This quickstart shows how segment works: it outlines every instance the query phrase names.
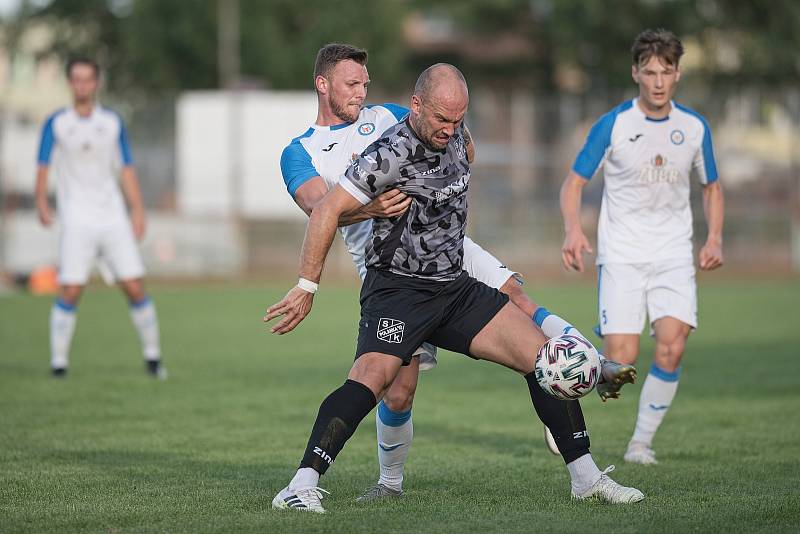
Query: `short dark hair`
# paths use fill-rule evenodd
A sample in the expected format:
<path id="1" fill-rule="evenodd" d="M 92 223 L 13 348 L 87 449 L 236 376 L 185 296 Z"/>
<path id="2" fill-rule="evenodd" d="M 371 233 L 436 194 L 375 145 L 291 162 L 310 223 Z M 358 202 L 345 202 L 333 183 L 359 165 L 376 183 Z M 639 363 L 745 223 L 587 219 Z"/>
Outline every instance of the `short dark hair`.
<path id="1" fill-rule="evenodd" d="M 654 56 L 673 66 L 678 66 L 680 59 L 684 52 L 683 44 L 672 31 L 661 28 L 655 30 L 647 29 L 641 32 L 635 39 L 631 49 L 633 64 L 638 67 Z"/>
<path id="2" fill-rule="evenodd" d="M 99 64 L 95 61 L 87 57 L 82 56 L 78 56 L 69 59 L 66 66 L 65 71 L 66 75 L 69 80 L 73 67 L 77 65 L 87 65 L 91 67 L 94 71 L 95 77 L 99 78 L 100 73 L 100 69 Z"/>
<path id="3" fill-rule="evenodd" d="M 314 79 L 318 76 L 328 76 L 333 68 L 341 61 L 348 60 L 352 60 L 361 65 L 366 65 L 368 60 L 368 55 L 367 51 L 348 44 L 336 43 L 329 43 L 322 47 L 318 52 L 316 59 L 314 73 Z"/>

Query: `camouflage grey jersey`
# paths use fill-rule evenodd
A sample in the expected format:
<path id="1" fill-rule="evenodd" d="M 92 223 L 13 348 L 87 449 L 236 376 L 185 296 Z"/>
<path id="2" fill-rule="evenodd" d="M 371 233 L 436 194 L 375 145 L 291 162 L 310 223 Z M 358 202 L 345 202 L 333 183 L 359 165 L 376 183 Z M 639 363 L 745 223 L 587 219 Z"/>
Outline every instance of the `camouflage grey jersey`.
<path id="1" fill-rule="evenodd" d="M 413 198 L 409 209 L 399 217 L 373 220 L 372 238 L 366 248 L 366 265 L 368 269 L 388 270 L 398 274 L 437 280 L 453 280 L 463 271 L 463 242 L 467 213 L 467 194 L 470 172 L 462 127 L 458 128 L 443 151 L 431 150 L 422 143 L 410 127 L 406 119 L 387 130 L 350 165 L 339 182 L 351 194 L 364 204 L 391 188 L 396 188 Z"/>

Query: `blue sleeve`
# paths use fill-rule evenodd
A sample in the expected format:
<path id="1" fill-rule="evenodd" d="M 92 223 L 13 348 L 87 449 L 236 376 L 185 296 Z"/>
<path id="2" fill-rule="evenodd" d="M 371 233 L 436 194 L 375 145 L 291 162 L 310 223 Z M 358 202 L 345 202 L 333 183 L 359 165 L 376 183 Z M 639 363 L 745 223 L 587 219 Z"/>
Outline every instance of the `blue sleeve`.
<path id="1" fill-rule="evenodd" d="M 385 103 L 380 105 L 392 113 L 397 121 L 402 120 L 410 111 L 409 109 L 394 103 Z"/>
<path id="2" fill-rule="evenodd" d="M 282 175 L 288 191 L 293 198 L 297 190 L 300 186 L 310 179 L 321 174 L 313 166 L 310 155 L 302 145 L 296 139 L 284 149 L 282 153 L 280 163 Z"/>
<path id="3" fill-rule="evenodd" d="M 706 184 L 710 184 L 718 180 L 718 173 L 715 161 L 711 132 L 707 122 L 703 119 L 704 132 L 702 146 L 703 161 L 706 180 Z"/>
<path id="4" fill-rule="evenodd" d="M 133 160 L 126 127 L 121 117 L 119 117 L 120 128 L 119 139 L 121 159 L 124 166 L 129 166 L 133 164 Z"/>
<path id="5" fill-rule="evenodd" d="M 49 165 L 51 158 L 53 146 L 55 141 L 53 129 L 53 123 L 56 115 L 54 114 L 49 117 L 45 123 L 42 130 L 39 150 L 38 155 L 38 163 L 41 165 Z"/>
<path id="6" fill-rule="evenodd" d="M 604 115 L 595 123 L 591 129 L 584 145 L 577 157 L 573 165 L 572 170 L 581 176 L 587 179 L 591 179 L 604 157 L 606 150 L 611 145 L 611 135 L 617 114 L 612 111 Z"/>

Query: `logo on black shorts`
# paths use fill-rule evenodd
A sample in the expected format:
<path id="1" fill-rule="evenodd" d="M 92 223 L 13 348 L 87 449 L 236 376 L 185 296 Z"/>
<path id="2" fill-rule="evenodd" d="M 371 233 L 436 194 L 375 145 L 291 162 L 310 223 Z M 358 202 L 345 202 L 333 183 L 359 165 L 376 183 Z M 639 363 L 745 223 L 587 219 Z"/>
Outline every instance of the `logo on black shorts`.
<path id="1" fill-rule="evenodd" d="M 377 334 L 377 339 L 390 343 L 400 343 L 402 342 L 405 323 L 395 319 L 385 318 L 381 318 L 378 325 Z"/>

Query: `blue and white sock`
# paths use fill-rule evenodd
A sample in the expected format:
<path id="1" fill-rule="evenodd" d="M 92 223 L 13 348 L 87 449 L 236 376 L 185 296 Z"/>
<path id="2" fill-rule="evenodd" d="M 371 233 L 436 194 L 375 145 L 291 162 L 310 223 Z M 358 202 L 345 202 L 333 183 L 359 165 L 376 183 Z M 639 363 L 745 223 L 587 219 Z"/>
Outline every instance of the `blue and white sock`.
<path id="1" fill-rule="evenodd" d="M 403 412 L 393 412 L 381 400 L 376 411 L 376 420 L 380 474 L 379 483 L 398 491 L 402 490 L 403 473 L 413 437 L 413 428 L 411 410 Z"/>
<path id="2" fill-rule="evenodd" d="M 52 306 L 50 316 L 50 335 L 51 357 L 51 368 L 55 369 L 60 368 L 64 368 L 68 367 L 69 352 L 77 318 L 77 307 L 57 299 Z"/>
<path id="3" fill-rule="evenodd" d="M 642 443 L 649 447 L 652 443 L 653 438 L 676 394 L 680 372 L 680 368 L 673 372 L 668 372 L 658 367 L 653 363 L 642 388 L 635 430 L 631 441 Z"/>
<path id="4" fill-rule="evenodd" d="M 588 340 L 585 336 L 572 325 L 559 316 L 552 313 L 543 307 L 539 307 L 534 314 L 533 319 L 548 339 L 564 334 L 569 333 L 575 334 Z M 601 360 L 605 359 L 598 351 Z"/>
<path id="5" fill-rule="evenodd" d="M 146 361 L 156 361 L 161 359 L 159 325 L 155 307 L 152 301 L 148 296 L 136 303 L 131 302 L 129 308 L 130 315 L 133 323 L 138 333 L 142 346 L 143 354 Z"/>

